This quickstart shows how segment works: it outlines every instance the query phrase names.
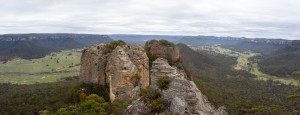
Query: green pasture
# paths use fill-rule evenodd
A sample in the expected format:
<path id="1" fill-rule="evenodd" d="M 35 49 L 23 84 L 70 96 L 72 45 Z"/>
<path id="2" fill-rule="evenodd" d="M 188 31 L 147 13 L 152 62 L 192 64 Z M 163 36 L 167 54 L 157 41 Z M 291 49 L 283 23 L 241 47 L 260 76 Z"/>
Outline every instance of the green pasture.
<path id="1" fill-rule="evenodd" d="M 253 62 L 250 62 L 249 59 L 250 58 L 254 56 L 259 55 L 258 53 L 250 52 L 251 51 L 245 52 L 239 52 L 224 48 L 217 46 L 199 46 L 195 47 L 192 47 L 192 49 L 197 50 L 203 50 L 208 51 L 213 54 L 215 53 L 234 57 L 237 57 L 237 61 L 236 65 L 233 66 L 233 69 L 238 70 L 244 70 L 249 71 L 249 72 L 257 77 L 256 79 L 261 80 L 265 80 L 263 81 L 270 80 L 277 81 L 281 83 L 286 84 L 298 85 L 298 81 L 292 78 L 283 78 L 276 76 L 272 76 L 267 74 L 260 71 L 259 68 L 258 64 Z"/>
<path id="2" fill-rule="evenodd" d="M 23 59 L 17 59 L 6 62 L 0 62 L 0 83 L 7 83 L 7 82 L 19 84 L 45 83 L 50 82 L 54 82 L 61 78 L 74 76 L 78 76 L 79 74 L 80 64 L 81 50 L 66 50 L 68 51 L 55 52 L 48 55 L 42 58 L 38 59 L 27 60 Z"/>

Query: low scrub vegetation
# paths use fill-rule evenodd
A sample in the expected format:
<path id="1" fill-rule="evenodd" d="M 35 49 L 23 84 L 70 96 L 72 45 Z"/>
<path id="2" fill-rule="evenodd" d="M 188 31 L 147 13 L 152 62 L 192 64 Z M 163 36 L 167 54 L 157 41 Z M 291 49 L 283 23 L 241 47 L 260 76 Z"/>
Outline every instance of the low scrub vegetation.
<path id="1" fill-rule="evenodd" d="M 294 86 L 292 85 L 286 85 L 279 82 L 271 81 L 272 80 L 264 81 L 260 81 L 255 79 L 256 77 L 248 72 L 243 70 L 234 70 L 226 64 L 219 62 L 218 58 L 209 58 L 201 53 L 197 53 L 185 45 L 179 44 L 182 64 L 187 73 L 196 84 L 199 88 L 209 99 L 216 107 L 225 106 L 229 114 L 273 114 L 286 114 L 288 113 L 293 114 L 293 111 L 300 107 L 294 106 L 290 106 L 290 102 L 286 97 L 293 92 Z"/>
<path id="2" fill-rule="evenodd" d="M 160 90 L 167 90 L 169 87 L 171 80 L 168 76 L 163 76 L 159 77 L 159 79 L 157 80 L 157 84 L 156 84 Z"/>
<path id="3" fill-rule="evenodd" d="M 141 90 L 140 95 L 144 101 L 148 106 L 150 108 L 151 112 L 155 113 L 159 113 L 166 109 L 165 106 L 166 103 L 165 102 L 162 98 L 162 95 L 160 91 L 156 89 L 154 89 L 150 87 L 146 89 L 143 89 Z"/>

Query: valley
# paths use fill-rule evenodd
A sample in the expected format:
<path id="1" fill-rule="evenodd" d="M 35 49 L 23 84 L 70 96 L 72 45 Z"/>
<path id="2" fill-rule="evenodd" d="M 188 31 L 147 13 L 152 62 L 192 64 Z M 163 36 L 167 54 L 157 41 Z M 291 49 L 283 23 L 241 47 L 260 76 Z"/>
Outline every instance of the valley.
<path id="1" fill-rule="evenodd" d="M 42 58 L 36 59 L 32 59 L 28 60 L 24 59 L 15 59 L 10 61 L 4 62 L 0 62 L 0 83 L 26 84 L 42 83 L 55 82 L 60 79 L 63 78 L 67 77 L 78 76 L 79 74 L 80 62 L 81 53 L 81 49 L 74 49 L 72 50 L 66 50 L 59 52 L 54 52 Z"/>
<path id="2" fill-rule="evenodd" d="M 245 106 L 248 114 L 248 110 L 257 109 L 258 112 L 266 110 L 271 114 L 275 110 L 266 105 L 278 104 L 287 102 L 286 97 L 292 90 L 297 81 L 295 79 L 273 76 L 262 72 L 257 64 L 258 60 L 252 58 L 260 55 L 260 53 L 255 53 L 249 50 L 245 51 L 240 51 L 218 45 L 203 46 L 199 45 L 195 45 L 196 47 L 179 44 L 176 45 L 165 40 L 156 41 L 152 39 L 145 47 L 146 55 L 137 55 L 143 47 L 133 45 L 127 53 L 119 53 L 134 57 L 129 59 L 137 59 L 147 55 L 152 63 L 157 58 L 154 54 L 159 53 L 164 55 L 166 59 L 171 60 L 170 64 L 176 64 L 180 58 L 182 65 L 178 64 L 177 66 L 185 71 L 188 79 L 191 79 L 203 94 L 208 97 L 209 102 L 217 107 L 226 106 L 226 111 L 230 114 L 237 114 L 244 111 Z M 12 60 L 0 62 L 0 82 L 3 87 L 1 92 L 8 92 L 0 94 L 0 97 L 12 100 L 16 95 L 18 100 L 13 101 L 7 105 L 6 101 L 0 102 L 0 105 L 8 106 L 2 111 L 19 113 L 21 109 L 25 112 L 34 107 L 30 112 L 43 112 L 43 110 L 56 113 L 65 107 L 80 104 L 79 95 L 84 94 L 88 95 L 92 94 L 96 94 L 104 98 L 110 98 L 104 93 L 103 87 L 98 86 L 107 82 L 101 82 L 96 74 L 102 75 L 98 68 L 95 68 L 95 65 L 99 66 L 101 71 L 106 68 L 103 64 L 105 61 L 99 61 L 99 63 L 95 63 L 94 59 L 106 59 L 107 53 L 117 55 L 112 57 L 116 57 L 120 54 L 113 50 L 123 47 L 117 47 L 127 44 L 121 40 L 112 42 L 106 46 L 101 45 L 92 47 L 85 50 L 83 54 L 84 58 L 80 59 L 82 54 L 82 49 L 65 50 L 58 52 L 52 52 L 42 58 L 36 59 L 24 59 L 16 58 Z M 26 102 L 26 106 L 16 106 L 31 98 L 34 95 L 39 95 L 40 86 L 44 92 L 55 92 L 47 97 L 47 101 L 42 100 L 36 101 L 37 98 L 41 98 L 44 96 L 39 96 L 32 101 L 34 102 Z M 104 50 L 103 58 L 93 58 L 96 50 Z M 61 88 L 57 88 L 57 86 L 66 87 L 67 93 L 60 93 Z M 82 64 L 86 72 L 80 72 L 80 61 L 84 60 Z M 119 72 L 114 66 L 109 66 L 112 73 Z M 120 63 L 116 61 L 113 63 L 111 57 L 109 65 L 116 65 Z M 50 108 L 43 106 L 35 106 L 40 104 L 50 106 Z M 18 107 L 19 111 L 13 111 L 13 107 Z M 132 70 L 128 66 L 124 69 Z M 111 105 L 121 103 L 117 101 Z M 31 89 L 25 89 L 26 85 Z M 125 111 L 124 108 L 118 112 Z M 11 88 L 8 91 L 5 87 Z M 96 81 L 91 78 L 96 77 Z M 144 78 L 139 78 L 142 82 Z M 123 105 L 127 107 L 129 103 Z M 86 91 L 81 90 L 85 87 Z M 110 73 L 105 75 L 114 75 Z M 58 105 L 55 103 L 63 103 Z M 261 108 L 256 106 L 264 106 Z M 20 90 L 21 94 L 17 93 Z M 80 75 L 84 73 L 87 75 Z M 146 75 L 139 75 L 145 77 Z M 147 64 L 146 60 L 144 65 Z"/>
<path id="3" fill-rule="evenodd" d="M 213 45 L 211 46 L 190 46 L 192 49 L 197 50 L 203 50 L 208 52 L 214 55 L 215 54 L 219 54 L 233 57 L 237 57 L 236 64 L 232 66 L 233 69 L 238 70 L 243 70 L 247 71 L 252 74 L 255 75 L 257 80 L 263 80 L 265 81 L 270 80 L 277 81 L 284 84 L 288 85 L 290 84 L 294 85 L 298 85 L 298 81 L 296 79 L 290 78 L 285 78 L 274 76 L 261 72 L 259 66 L 257 63 L 258 62 L 253 62 L 249 60 L 250 58 L 261 54 L 257 53 L 255 53 L 250 51 L 240 52 L 225 48 L 223 48 L 217 45 Z"/>

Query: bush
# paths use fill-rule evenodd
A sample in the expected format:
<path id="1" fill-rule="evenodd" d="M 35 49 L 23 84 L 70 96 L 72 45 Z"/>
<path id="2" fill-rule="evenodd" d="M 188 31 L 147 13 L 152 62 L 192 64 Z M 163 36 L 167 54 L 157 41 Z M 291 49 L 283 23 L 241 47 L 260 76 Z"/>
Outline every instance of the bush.
<path id="1" fill-rule="evenodd" d="M 107 54 L 112 52 L 117 46 L 121 46 L 121 47 L 127 44 L 123 41 L 121 40 L 117 40 L 119 41 L 113 41 L 108 44 L 107 44 L 106 48 L 107 47 L 104 51 L 103 54 Z M 99 47 L 98 48 L 99 50 Z"/>
<path id="2" fill-rule="evenodd" d="M 108 103 L 101 97 L 95 94 L 92 94 L 88 96 L 85 101 L 81 102 L 79 105 L 75 106 L 72 105 L 66 108 L 62 108 L 58 110 L 58 114 L 61 115 L 79 114 L 92 114 L 96 115 L 97 114 L 102 115 L 106 115 L 108 113 L 109 103 Z"/>
<path id="3" fill-rule="evenodd" d="M 110 109 L 111 114 L 116 115 L 122 115 L 126 109 L 129 104 L 129 100 L 123 99 L 118 99 L 114 100 L 111 104 Z"/>
<path id="4" fill-rule="evenodd" d="M 113 41 L 108 44 L 108 47 L 112 50 L 113 50 L 118 46 L 122 46 L 127 44 L 123 41 L 121 40 L 117 40 L 119 41 Z"/>
<path id="5" fill-rule="evenodd" d="M 161 97 L 161 95 L 160 91 L 155 89 L 149 88 L 147 93 L 146 98 L 148 101 L 154 100 Z"/>
<path id="6" fill-rule="evenodd" d="M 159 40 L 159 43 L 164 46 L 174 46 L 174 43 L 170 42 L 166 40 Z"/>
<path id="7" fill-rule="evenodd" d="M 151 110 L 153 112 L 162 112 L 164 109 L 164 102 L 162 98 L 160 97 L 162 96 L 160 91 L 156 89 L 154 89 L 150 87 L 146 89 L 141 89 L 140 94 L 139 94 L 142 98 L 143 100 L 144 98 L 144 102 L 148 104 L 148 106 Z"/>
<path id="8" fill-rule="evenodd" d="M 164 102 L 162 98 L 158 98 L 150 102 L 149 106 L 148 106 L 151 110 L 153 112 L 161 112 L 164 108 Z"/>
<path id="9" fill-rule="evenodd" d="M 169 77 L 165 76 L 161 76 L 158 80 L 157 82 L 157 86 L 160 88 L 158 89 L 165 90 L 169 88 L 169 85 L 171 81 Z"/>
<path id="10" fill-rule="evenodd" d="M 144 97 L 146 97 L 148 93 L 148 90 L 143 88 L 143 89 L 140 90 L 139 96 Z"/>

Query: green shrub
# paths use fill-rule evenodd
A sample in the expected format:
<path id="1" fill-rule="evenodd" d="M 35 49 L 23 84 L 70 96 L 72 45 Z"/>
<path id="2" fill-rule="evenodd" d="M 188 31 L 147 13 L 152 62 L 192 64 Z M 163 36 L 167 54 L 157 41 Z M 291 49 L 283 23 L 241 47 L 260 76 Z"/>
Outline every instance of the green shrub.
<path id="1" fill-rule="evenodd" d="M 119 41 L 113 41 L 108 44 L 108 47 L 112 50 L 113 50 L 118 46 L 122 46 L 127 44 L 123 41 L 121 40 L 117 40 Z"/>
<path id="2" fill-rule="evenodd" d="M 169 88 L 169 85 L 171 81 L 169 77 L 165 76 L 161 76 L 158 80 L 157 82 L 157 86 L 160 88 L 158 89 L 165 90 Z"/>
<path id="3" fill-rule="evenodd" d="M 129 104 L 129 100 L 123 99 L 118 99 L 114 100 L 111 104 L 110 109 L 110 113 L 114 115 L 122 115 L 126 109 Z"/>
<path id="4" fill-rule="evenodd" d="M 88 96 L 85 101 L 81 102 L 79 105 L 75 106 L 72 105 L 66 108 L 62 108 L 58 110 L 57 114 L 62 115 L 78 114 L 82 114 L 99 115 L 106 115 L 108 113 L 109 103 L 108 103 L 101 97 L 95 94 L 92 94 Z"/>
<path id="5" fill-rule="evenodd" d="M 104 50 L 103 54 L 107 54 L 112 52 L 117 46 L 121 46 L 121 47 L 127 44 L 123 41 L 121 40 L 117 40 L 119 41 L 113 41 L 108 44 L 107 45 L 106 47 L 108 48 Z"/>
<path id="6" fill-rule="evenodd" d="M 155 89 L 149 88 L 148 91 L 146 98 L 151 101 L 152 100 L 154 100 L 161 97 L 161 95 L 160 91 Z"/>
<path id="7" fill-rule="evenodd" d="M 143 89 L 140 90 L 139 96 L 144 97 L 146 97 L 148 93 L 148 90 L 143 88 Z"/>
<path id="8" fill-rule="evenodd" d="M 174 46 L 174 43 L 170 42 L 166 40 L 159 40 L 159 43 L 164 46 Z"/>
<path id="9" fill-rule="evenodd" d="M 164 102 L 162 98 L 158 98 L 150 102 L 149 106 L 148 106 L 151 110 L 153 112 L 161 112 L 164 108 Z"/>

